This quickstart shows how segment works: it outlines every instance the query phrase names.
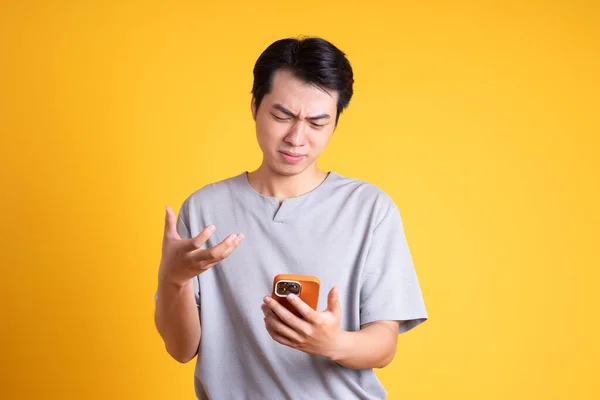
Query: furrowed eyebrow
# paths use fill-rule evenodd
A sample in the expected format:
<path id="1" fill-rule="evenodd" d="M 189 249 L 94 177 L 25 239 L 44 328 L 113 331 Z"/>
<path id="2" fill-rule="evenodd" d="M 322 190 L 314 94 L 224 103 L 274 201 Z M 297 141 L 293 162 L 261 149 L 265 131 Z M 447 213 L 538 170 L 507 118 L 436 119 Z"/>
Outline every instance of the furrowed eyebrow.
<path id="1" fill-rule="evenodd" d="M 285 114 L 290 117 L 295 118 L 297 118 L 297 115 L 296 115 L 292 112 L 281 105 L 280 104 L 277 104 L 273 105 L 273 108 Z M 330 118 L 330 114 L 323 114 L 315 116 L 305 118 L 312 121 L 323 119 L 327 119 Z"/>
<path id="2" fill-rule="evenodd" d="M 314 120 L 327 119 L 331 117 L 327 114 L 323 114 L 316 116 L 312 117 L 308 117 L 305 119 L 309 120 L 316 121 Z"/>
<path id="3" fill-rule="evenodd" d="M 297 116 L 292 112 L 281 105 L 280 104 L 276 104 L 272 107 L 275 109 L 290 117 L 295 118 L 297 118 Z"/>

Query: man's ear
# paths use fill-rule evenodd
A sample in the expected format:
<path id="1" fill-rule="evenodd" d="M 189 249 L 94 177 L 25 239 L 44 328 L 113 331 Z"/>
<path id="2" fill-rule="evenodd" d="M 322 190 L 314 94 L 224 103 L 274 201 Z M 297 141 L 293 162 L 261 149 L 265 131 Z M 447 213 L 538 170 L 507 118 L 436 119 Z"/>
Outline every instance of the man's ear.
<path id="1" fill-rule="evenodd" d="M 254 96 L 252 96 L 251 103 L 251 110 L 253 118 L 256 122 L 256 112 L 257 114 L 256 105 L 256 101 Z"/>

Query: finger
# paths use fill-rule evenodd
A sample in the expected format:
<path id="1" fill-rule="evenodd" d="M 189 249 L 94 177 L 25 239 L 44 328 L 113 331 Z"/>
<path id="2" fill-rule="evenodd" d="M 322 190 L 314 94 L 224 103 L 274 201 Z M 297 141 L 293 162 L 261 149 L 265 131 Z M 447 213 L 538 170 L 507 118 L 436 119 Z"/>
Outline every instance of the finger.
<path id="1" fill-rule="evenodd" d="M 278 321 L 282 321 L 281 320 L 267 305 L 263 303 L 261 306 L 261 310 L 263 310 L 263 313 L 265 317 L 272 318 Z"/>
<path id="2" fill-rule="evenodd" d="M 266 319 L 265 320 L 265 326 L 267 331 L 272 338 L 277 342 L 292 348 L 296 348 L 295 344 L 292 341 L 276 332 L 268 323 Z"/>
<path id="3" fill-rule="evenodd" d="M 166 210 L 164 230 L 164 238 L 177 239 L 181 239 L 177 232 L 176 227 L 176 219 L 175 214 L 171 207 L 167 205 Z"/>
<path id="4" fill-rule="evenodd" d="M 262 309 L 265 318 L 272 318 L 276 320 L 281 321 L 281 320 L 267 305 L 263 303 L 261 306 L 261 311 Z"/>
<path id="5" fill-rule="evenodd" d="M 233 250 L 238 247 L 244 235 L 238 235 L 232 234 L 215 246 L 208 249 L 198 249 L 190 253 L 191 261 L 198 264 L 200 268 L 205 268 L 209 264 L 211 266 L 221 261 L 225 258 L 230 255 Z"/>
<path id="6" fill-rule="evenodd" d="M 276 316 L 264 303 L 261 305 L 261 309 L 264 315 L 264 317 L 272 317 L 270 316 L 276 317 Z"/>
<path id="7" fill-rule="evenodd" d="M 306 304 L 302 299 L 297 296 L 293 294 L 289 294 L 287 297 L 288 301 L 298 310 L 305 319 L 310 322 L 318 322 L 319 318 L 319 313 Z"/>
<path id="8" fill-rule="evenodd" d="M 340 313 L 341 309 L 339 301 L 339 292 L 338 288 L 334 286 L 330 291 L 328 295 L 327 308 L 327 310 L 335 314 Z"/>
<path id="9" fill-rule="evenodd" d="M 293 343 L 298 344 L 302 342 L 301 335 L 287 325 L 276 315 L 272 311 L 268 309 L 262 311 L 265 315 L 265 321 L 267 325 L 272 331 L 281 336 L 284 337 Z"/>
<path id="10" fill-rule="evenodd" d="M 204 229 L 197 235 L 189 241 L 189 250 L 192 251 L 201 248 L 215 231 L 216 229 L 214 225 L 209 225 Z"/>
<path id="11" fill-rule="evenodd" d="M 240 245 L 244 238 L 244 236 L 242 233 L 238 233 L 235 237 L 235 238 L 232 245 L 231 245 L 226 249 L 222 255 L 222 259 L 227 257 Z"/>
<path id="12" fill-rule="evenodd" d="M 263 299 L 268 308 L 287 325 L 296 331 L 301 333 L 306 334 L 310 331 L 310 325 L 308 322 L 301 319 L 295 315 L 278 302 L 274 300 L 271 297 L 267 296 Z"/>

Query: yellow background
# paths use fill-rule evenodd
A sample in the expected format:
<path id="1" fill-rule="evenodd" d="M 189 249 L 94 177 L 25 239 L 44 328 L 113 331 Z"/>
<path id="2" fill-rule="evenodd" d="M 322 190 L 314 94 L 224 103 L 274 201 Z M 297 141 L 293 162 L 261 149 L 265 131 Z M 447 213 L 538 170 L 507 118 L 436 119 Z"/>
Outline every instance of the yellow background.
<path id="1" fill-rule="evenodd" d="M 0 399 L 193 399 L 193 362 L 182 366 L 169 358 L 153 325 L 153 303 L 165 205 L 178 209 L 185 196 L 203 185 L 259 166 L 260 158 L 249 107 L 253 64 L 263 48 L 278 38 L 303 34 L 325 36 L 348 54 L 356 75 L 355 95 L 320 163 L 321 168 L 372 182 L 390 194 L 399 205 L 430 316 L 429 322 L 402 336 L 394 363 L 377 373 L 393 399 L 599 399 L 598 362 L 600 356 L 598 316 L 600 193 L 599 131 L 600 17 L 598 2 L 556 0 L 532 2 L 324 2 L 120 2 L 2 2 L 0 15 L 1 247 L 0 305 L 1 348 Z"/>

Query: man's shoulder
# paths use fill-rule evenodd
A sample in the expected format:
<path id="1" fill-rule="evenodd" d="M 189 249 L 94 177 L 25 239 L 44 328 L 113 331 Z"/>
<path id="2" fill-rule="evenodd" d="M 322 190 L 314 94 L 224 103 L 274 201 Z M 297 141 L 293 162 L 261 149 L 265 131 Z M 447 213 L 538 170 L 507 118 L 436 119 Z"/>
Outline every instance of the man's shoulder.
<path id="1" fill-rule="evenodd" d="M 395 207 L 395 203 L 389 194 L 380 187 L 371 182 L 357 178 L 344 176 L 336 172 L 336 178 L 333 187 L 334 191 L 350 198 L 354 199 L 363 204 L 369 204 L 379 208 L 380 207 L 387 210 L 390 207 Z"/>
<path id="2" fill-rule="evenodd" d="M 185 199 L 183 203 L 183 207 L 188 207 L 194 204 L 210 202 L 217 202 L 222 201 L 223 197 L 231 194 L 232 191 L 235 190 L 236 186 L 240 184 L 240 181 L 245 173 L 244 173 L 208 183 L 191 192 Z"/>

